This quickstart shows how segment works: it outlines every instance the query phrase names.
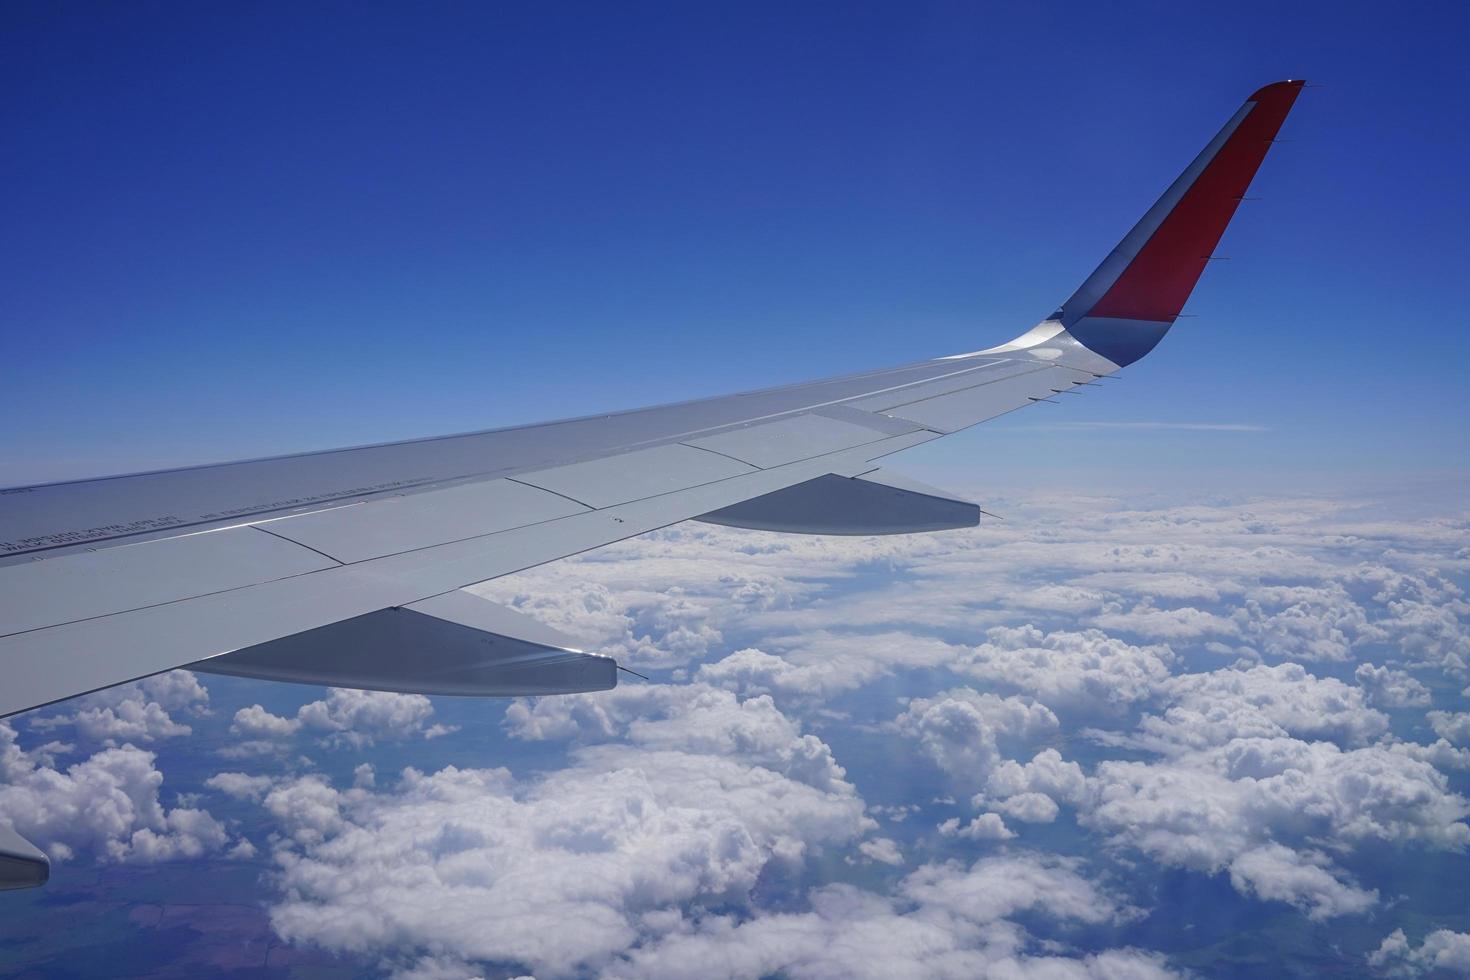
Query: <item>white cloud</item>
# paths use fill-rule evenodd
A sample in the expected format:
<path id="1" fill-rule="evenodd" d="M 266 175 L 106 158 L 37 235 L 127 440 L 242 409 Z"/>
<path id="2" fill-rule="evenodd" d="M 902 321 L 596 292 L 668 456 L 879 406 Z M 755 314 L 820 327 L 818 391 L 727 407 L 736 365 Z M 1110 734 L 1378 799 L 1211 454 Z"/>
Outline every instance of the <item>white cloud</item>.
<path id="1" fill-rule="evenodd" d="M 301 732 L 318 734 L 329 747 L 367 748 L 379 740 L 402 740 L 416 737 L 435 738 L 455 730 L 442 725 L 427 726 L 434 711 L 432 704 L 424 695 L 331 688 L 326 698 L 303 705 L 289 718 L 273 714 L 258 704 L 238 709 L 230 730 L 249 741 L 226 750 L 223 754 L 237 756 L 269 752 L 279 747 L 273 743 Z"/>
<path id="2" fill-rule="evenodd" d="M 1228 864 L 1232 883 L 1238 891 L 1248 894 L 1254 893 L 1262 899 L 1283 901 L 1305 910 L 1312 919 L 1321 920 L 1341 915 L 1364 913 L 1377 902 L 1377 890 L 1364 890 L 1341 880 L 1329 870 L 1331 863 L 1325 856 L 1312 852 L 1299 852 L 1279 844 L 1267 844 L 1238 855 Z"/>
<path id="3" fill-rule="evenodd" d="M 928 668 L 951 664 L 963 657 L 964 650 L 937 639 L 894 631 L 854 634 L 815 631 L 796 637 L 775 637 L 765 644 L 783 652 L 777 655 L 753 648 L 741 649 L 719 661 L 701 666 L 695 676 L 697 680 L 749 694 L 770 693 L 779 696 L 828 697 L 863 686 L 898 669 Z"/>
<path id="4" fill-rule="evenodd" d="M 7 782 L 0 784 L 0 810 L 18 831 L 44 849 L 56 861 L 68 860 L 81 851 L 90 851 L 100 859 L 121 862 L 149 862 L 196 856 L 221 849 L 228 839 L 224 827 L 205 811 L 189 807 L 163 808 L 158 799 L 163 776 L 154 765 L 155 754 L 130 745 L 106 748 L 62 771 L 51 768 L 19 748 L 13 727 L 0 721 L 0 772 Z"/>
<path id="5" fill-rule="evenodd" d="M 1387 741 L 1383 743 L 1389 750 L 1426 762 L 1442 770 L 1470 770 L 1470 749 L 1456 748 L 1441 737 L 1433 743 L 1426 745 L 1411 742 Z"/>
<path id="6" fill-rule="evenodd" d="M 1058 805 L 1051 797 L 1041 793 L 1031 792 L 1023 792 L 995 803 L 996 808 L 1006 815 L 1023 822 L 1032 823 L 1049 823 L 1055 820 L 1059 811 Z"/>
<path id="7" fill-rule="evenodd" d="M 953 670 L 990 684 L 1035 695 L 1049 706 L 1088 713 L 1109 712 L 1150 697 L 1170 675 L 1176 657 L 1169 647 L 1161 645 L 1135 646 L 1094 629 L 1077 632 L 1063 631 L 1045 633 L 1033 626 L 997 627 L 987 630 L 986 640 L 951 665 Z"/>
<path id="8" fill-rule="evenodd" d="M 1465 800 L 1449 790 L 1446 778 L 1430 765 L 1378 746 L 1344 751 L 1333 744 L 1284 738 L 1236 738 L 1219 747 L 1180 753 L 1156 763 L 1112 761 L 1101 762 L 1089 784 L 1091 799 L 1078 818 L 1118 846 L 1136 848 L 1163 863 L 1212 873 L 1230 867 L 1236 888 L 1292 902 L 1321 917 L 1359 909 L 1368 893 L 1354 885 L 1309 843 L 1323 841 L 1342 851 L 1369 840 L 1461 851 L 1470 843 L 1470 828 L 1462 822 L 1470 810 Z M 1295 845 L 1296 857 L 1286 860 L 1280 851 L 1261 851 L 1271 844 Z M 1329 876 L 1341 886 L 1327 886 Z"/>
<path id="9" fill-rule="evenodd" d="M 1087 790 L 1087 779 L 1078 763 L 1065 761 L 1055 749 L 1046 749 L 1036 755 L 1032 761 L 1023 765 L 1012 759 L 998 764 L 989 775 L 985 789 L 972 800 L 972 805 L 979 808 L 989 805 L 1018 820 L 1034 823 L 1049 823 L 1057 818 L 1060 803 L 1075 804 L 1082 802 Z"/>
<path id="10" fill-rule="evenodd" d="M 257 800 L 274 784 L 274 778 L 267 776 L 252 776 L 238 772 L 222 772 L 210 777 L 204 784 L 234 798 Z"/>
<path id="11" fill-rule="evenodd" d="M 1001 817 L 994 813 L 981 813 L 967 824 L 961 825 L 959 818 L 951 818 L 941 823 L 938 828 L 942 836 L 951 836 L 977 840 L 1005 840 L 1016 836 L 1005 824 Z"/>
<path id="12" fill-rule="evenodd" d="M 831 885 L 813 892 L 809 911 L 766 914 L 744 919 L 726 915 L 707 915 L 681 922 L 656 940 L 642 945 L 605 973 L 608 977 L 675 978 L 681 977 L 746 978 L 780 975 L 802 980 L 836 980 L 842 978 L 1025 976 L 1056 978 L 1158 978 L 1172 975 L 1158 956 L 1131 950 L 1111 950 L 1091 955 L 1060 956 L 1005 917 L 1024 912 L 1060 924 L 1100 924 L 1126 919 L 1131 913 L 1079 874 L 1076 862 L 1027 854 L 982 859 L 968 868 L 956 864 L 926 865 L 902 880 L 894 896 L 882 896 L 846 885 Z"/>
<path id="13" fill-rule="evenodd" d="M 598 971 L 657 922 L 674 920 L 687 903 L 742 906 L 767 865 L 799 863 L 815 850 L 852 848 L 877 861 L 899 858 L 896 843 L 862 839 L 876 825 L 823 742 L 804 732 L 766 697 L 738 700 L 732 692 L 702 686 L 637 685 L 600 695 L 520 702 L 507 724 L 518 738 L 575 738 L 569 767 L 521 780 L 506 771 L 447 768 L 429 776 L 408 769 L 395 788 L 337 790 L 318 774 L 279 781 L 262 801 L 282 833 L 276 850 L 283 896 L 271 915 L 282 936 L 335 948 L 402 956 L 416 949 L 467 960 L 515 960 L 548 975 Z"/>
<path id="14" fill-rule="evenodd" d="M 901 866 L 904 861 L 902 852 L 897 843 L 890 838 L 879 837 L 863 841 L 858 846 L 858 851 L 868 859 L 876 862 L 894 866 Z"/>
<path id="15" fill-rule="evenodd" d="M 273 714 L 260 705 L 256 704 L 237 710 L 234 716 L 231 731 L 246 738 L 259 739 L 284 738 L 298 731 L 301 723 L 298 719 L 281 717 Z"/>
<path id="16" fill-rule="evenodd" d="M 1436 734 L 1456 745 L 1470 745 L 1470 712 L 1460 712 L 1430 711 L 1426 717 Z"/>
<path id="17" fill-rule="evenodd" d="M 1146 716 L 1140 723 L 1141 742 L 1157 748 L 1175 750 L 1221 745 L 1233 738 L 1291 736 L 1312 739 L 1330 739 L 1345 745 L 1359 745 L 1388 731 L 1388 718 L 1381 712 L 1367 706 L 1362 690 L 1332 678 L 1313 677 L 1299 664 L 1287 663 L 1274 666 L 1259 665 L 1245 669 L 1232 668 L 1176 676 L 1161 685 L 1161 697 L 1168 706 L 1162 715 Z"/>
<path id="18" fill-rule="evenodd" d="M 1007 697 L 979 693 L 967 688 L 957 688 L 930 698 L 914 698 L 892 724 L 899 733 L 917 740 L 920 749 L 960 786 L 972 791 L 984 786 L 992 771 L 1002 760 L 1000 738 L 1024 740 L 1055 732 L 1059 725 L 1056 715 L 1044 705 L 1015 696 Z"/>
<path id="19" fill-rule="evenodd" d="M 1395 977 L 1419 977 L 1434 971 L 1445 971 L 1458 974 L 1470 974 L 1470 934 L 1441 929 L 1428 933 L 1417 947 L 1409 941 L 1402 929 L 1395 929 L 1368 958 L 1369 964 L 1376 970 Z"/>
<path id="20" fill-rule="evenodd" d="M 170 711 L 184 711 L 197 717 L 208 712 L 209 693 L 189 670 L 175 670 L 118 686 L 78 698 L 68 704 L 69 713 L 33 716 L 29 720 L 30 728 L 37 730 L 49 730 L 65 726 L 75 726 L 78 736 L 92 741 L 115 745 L 124 742 L 150 742 L 190 734 L 192 727 L 173 719 Z"/>
<path id="21" fill-rule="evenodd" d="M 265 802 L 292 840 L 278 852 L 285 898 L 271 910 L 274 927 L 289 941 L 312 941 L 333 949 L 374 950 L 389 954 L 408 948 L 434 949 L 472 959 L 514 960 L 555 976 L 604 962 L 639 936 L 645 915 L 691 902 L 742 902 L 771 860 L 797 860 L 808 848 L 851 841 L 869 826 L 851 790 L 822 791 L 736 759 L 602 746 L 583 750 L 578 764 L 537 781 L 519 783 L 503 770 L 445 770 L 428 776 L 408 771 L 398 792 L 336 791 L 318 778 L 302 778 L 271 791 Z"/>
<path id="22" fill-rule="evenodd" d="M 1358 683 L 1368 691 L 1371 703 L 1389 708 L 1414 707 L 1427 707 L 1431 702 L 1431 693 L 1428 687 L 1406 672 L 1368 663 L 1360 663 L 1355 670 L 1354 676 Z"/>

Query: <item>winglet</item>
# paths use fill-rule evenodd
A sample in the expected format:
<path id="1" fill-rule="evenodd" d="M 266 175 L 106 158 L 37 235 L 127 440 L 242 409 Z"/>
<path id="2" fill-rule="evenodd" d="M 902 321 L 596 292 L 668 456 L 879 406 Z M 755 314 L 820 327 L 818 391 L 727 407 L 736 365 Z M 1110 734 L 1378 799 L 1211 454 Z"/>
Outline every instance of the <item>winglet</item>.
<path id="1" fill-rule="evenodd" d="M 1305 82 L 1286 79 L 1257 89 L 1192 163 L 1064 305 L 1056 318 L 1083 345 L 1122 367 L 1137 360 L 1155 346 L 1180 313 Z"/>

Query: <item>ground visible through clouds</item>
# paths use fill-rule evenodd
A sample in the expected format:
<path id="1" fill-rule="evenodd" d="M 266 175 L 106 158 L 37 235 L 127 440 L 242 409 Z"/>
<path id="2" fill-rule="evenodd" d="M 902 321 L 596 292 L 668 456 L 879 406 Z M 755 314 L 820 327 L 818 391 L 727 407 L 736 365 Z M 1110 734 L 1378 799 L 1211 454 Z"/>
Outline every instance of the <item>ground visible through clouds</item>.
<path id="1" fill-rule="evenodd" d="M 1190 500 L 1045 492 L 986 502 L 1008 518 L 968 532 L 875 539 L 779 536 L 689 524 L 490 585 L 482 592 L 592 641 L 653 681 L 626 680 L 614 693 L 494 703 L 274 685 L 177 672 L 0 723 L 0 813 L 54 856 L 47 888 L 1 896 L 0 973 L 41 976 L 147 975 L 756 977 L 1314 975 L 1446 976 L 1470 973 L 1470 598 L 1470 514 L 1462 505 L 1356 495 Z"/>

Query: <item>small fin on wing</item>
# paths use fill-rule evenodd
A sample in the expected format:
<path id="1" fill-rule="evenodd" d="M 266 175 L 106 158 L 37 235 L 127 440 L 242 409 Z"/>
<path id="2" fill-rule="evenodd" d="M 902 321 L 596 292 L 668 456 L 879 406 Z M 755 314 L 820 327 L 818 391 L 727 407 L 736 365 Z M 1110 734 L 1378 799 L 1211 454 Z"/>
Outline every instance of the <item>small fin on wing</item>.
<path id="1" fill-rule="evenodd" d="M 1121 367 L 1149 353 L 1179 315 L 1302 88 L 1302 80 L 1289 80 L 1267 85 L 1253 94 L 1054 317 L 1077 341 Z"/>
<path id="2" fill-rule="evenodd" d="M 854 477 L 829 474 L 702 515 L 697 520 L 729 526 L 794 533 L 841 535 L 874 535 L 908 533 L 974 527 L 979 523 L 980 509 L 976 504 L 949 493 L 891 473 L 877 470 Z"/>
<path id="3" fill-rule="evenodd" d="M 402 607 L 385 609 L 233 652 L 192 665 L 198 671 L 264 679 L 404 693 L 480 696 L 524 696 L 611 690 L 617 684 L 617 664 L 612 658 L 584 652 L 581 643 L 521 613 L 459 589 Z"/>

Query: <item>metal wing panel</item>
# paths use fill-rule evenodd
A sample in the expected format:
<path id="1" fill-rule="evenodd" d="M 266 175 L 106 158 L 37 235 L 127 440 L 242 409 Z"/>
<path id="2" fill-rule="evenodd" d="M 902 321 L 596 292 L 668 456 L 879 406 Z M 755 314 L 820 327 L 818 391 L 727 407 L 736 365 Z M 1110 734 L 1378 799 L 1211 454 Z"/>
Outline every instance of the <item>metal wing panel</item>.
<path id="1" fill-rule="evenodd" d="M 347 564 L 564 517 L 591 509 L 566 497 L 511 480 L 500 479 L 363 502 L 321 512 L 272 520 L 258 526 Z"/>
<path id="2" fill-rule="evenodd" d="M 680 444 L 671 444 L 518 475 L 516 480 L 560 495 L 594 508 L 602 508 L 730 478 L 751 472 L 754 466 L 712 452 Z"/>
<path id="3" fill-rule="evenodd" d="M 685 444 L 740 460 L 763 469 L 878 441 L 891 434 L 870 426 L 836 419 L 813 413 L 755 424 L 697 439 L 687 440 Z M 919 425 L 899 426 L 912 431 Z"/>
<path id="4" fill-rule="evenodd" d="M 966 367 L 944 377 L 910 386 L 883 392 L 846 403 L 851 407 L 872 412 L 883 412 L 896 406 L 908 404 L 951 392 L 971 388 L 977 385 L 1046 368 L 1045 364 L 1029 360 L 1006 359 L 988 362 L 978 367 Z"/>
<path id="5" fill-rule="evenodd" d="M 0 568 L 0 636 L 243 587 L 335 567 L 338 563 L 313 551 L 247 526 L 34 561 Z"/>

